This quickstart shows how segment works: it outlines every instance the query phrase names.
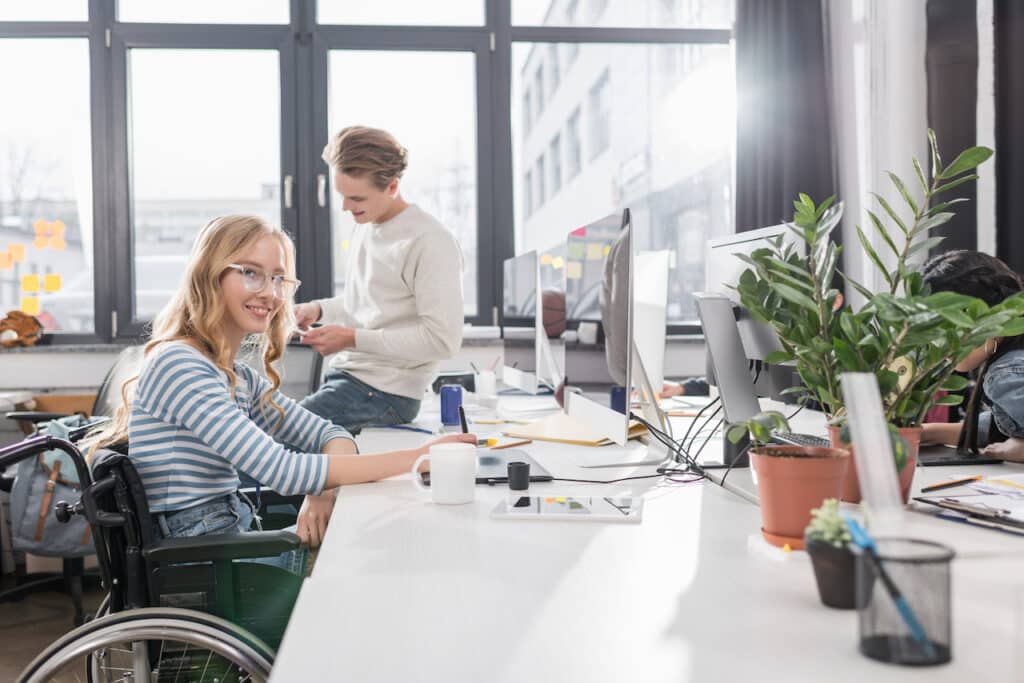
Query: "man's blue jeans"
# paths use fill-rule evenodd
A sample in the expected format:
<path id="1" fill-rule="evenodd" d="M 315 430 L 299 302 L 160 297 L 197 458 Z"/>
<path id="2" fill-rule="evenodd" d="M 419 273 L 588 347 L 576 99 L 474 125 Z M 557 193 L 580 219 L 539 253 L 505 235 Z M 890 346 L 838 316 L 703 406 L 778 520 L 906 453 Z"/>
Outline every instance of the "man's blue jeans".
<path id="1" fill-rule="evenodd" d="M 365 427 L 386 426 L 411 422 L 418 414 L 421 405 L 419 400 L 380 391 L 345 372 L 337 373 L 331 372 L 316 393 L 304 398 L 299 405 L 317 415 L 347 429 L 351 434 L 356 435 Z"/>

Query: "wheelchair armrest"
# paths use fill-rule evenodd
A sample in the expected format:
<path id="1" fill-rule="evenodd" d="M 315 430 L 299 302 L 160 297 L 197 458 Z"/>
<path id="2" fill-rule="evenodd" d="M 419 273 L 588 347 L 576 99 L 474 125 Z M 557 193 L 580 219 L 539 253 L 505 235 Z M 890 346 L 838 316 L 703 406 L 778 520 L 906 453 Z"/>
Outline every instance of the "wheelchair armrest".
<path id="1" fill-rule="evenodd" d="M 270 505 L 289 504 L 300 507 L 306 495 L 300 494 L 288 496 L 279 493 L 273 489 L 261 488 L 259 496 L 262 508 Z M 250 500 L 255 502 L 257 497 L 255 488 L 243 488 L 239 490 L 246 495 Z"/>
<path id="2" fill-rule="evenodd" d="M 69 413 L 61 413 L 38 411 L 16 411 L 6 413 L 5 417 L 10 420 L 25 421 L 35 424 L 61 418 L 68 417 Z"/>
<path id="3" fill-rule="evenodd" d="M 157 563 L 166 564 L 264 557 L 278 555 L 284 552 L 298 548 L 300 544 L 298 536 L 293 533 L 285 531 L 264 531 L 229 534 L 214 534 L 191 537 L 167 538 L 156 541 L 143 550 L 143 554 L 146 559 Z"/>

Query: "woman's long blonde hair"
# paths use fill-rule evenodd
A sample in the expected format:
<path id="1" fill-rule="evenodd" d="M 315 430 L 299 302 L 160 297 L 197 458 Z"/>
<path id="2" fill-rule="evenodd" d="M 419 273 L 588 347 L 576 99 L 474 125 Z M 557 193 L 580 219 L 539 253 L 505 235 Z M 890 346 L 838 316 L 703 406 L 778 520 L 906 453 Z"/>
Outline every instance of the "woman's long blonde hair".
<path id="1" fill-rule="evenodd" d="M 237 384 L 232 362 L 237 349 L 230 348 L 221 329 L 226 311 L 222 295 L 221 279 L 230 264 L 258 240 L 268 236 L 278 240 L 284 254 L 285 274 L 290 280 L 295 278 L 294 246 L 288 234 L 259 217 L 248 215 L 230 215 L 214 219 L 201 230 L 194 243 L 181 285 L 175 295 L 154 319 L 151 336 L 145 347 L 145 356 L 161 343 L 176 341 L 187 342 L 205 355 L 229 378 L 232 395 Z M 264 334 L 251 336 L 247 345 L 254 356 L 262 355 L 263 369 L 272 386 L 258 399 L 263 410 L 269 405 L 283 418 L 283 409 L 271 397 L 280 385 L 280 377 L 273 365 L 283 354 L 295 322 L 290 296 L 271 318 L 268 331 Z M 136 375 L 125 382 L 122 388 L 123 401 L 110 425 L 87 439 L 91 454 L 98 448 L 126 442 L 132 397 L 131 386 L 138 380 Z"/>

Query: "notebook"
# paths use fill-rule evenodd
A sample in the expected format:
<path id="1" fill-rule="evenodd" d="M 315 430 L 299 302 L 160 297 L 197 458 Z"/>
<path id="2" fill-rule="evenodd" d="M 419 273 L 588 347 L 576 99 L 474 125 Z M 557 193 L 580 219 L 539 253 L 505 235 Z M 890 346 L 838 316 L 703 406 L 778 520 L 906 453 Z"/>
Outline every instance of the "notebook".
<path id="1" fill-rule="evenodd" d="M 587 446 L 603 446 L 612 444 L 612 441 L 594 432 L 565 413 L 559 412 L 524 426 L 516 426 L 502 432 L 505 436 L 519 438 Z M 630 422 L 628 439 L 636 439 L 646 434 L 646 428 L 638 422 Z"/>

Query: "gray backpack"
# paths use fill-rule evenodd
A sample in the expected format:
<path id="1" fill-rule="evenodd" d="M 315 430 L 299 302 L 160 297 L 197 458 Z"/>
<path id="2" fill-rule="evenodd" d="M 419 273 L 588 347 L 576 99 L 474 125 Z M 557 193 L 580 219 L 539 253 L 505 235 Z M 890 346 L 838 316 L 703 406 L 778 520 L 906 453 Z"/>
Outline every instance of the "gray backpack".
<path id="1" fill-rule="evenodd" d="M 44 556 L 71 558 L 95 554 L 89 524 L 83 516 L 77 514 L 67 523 L 58 522 L 54 513 L 56 503 L 63 500 L 71 504 L 77 503 L 81 495 L 81 488 L 77 472 L 70 457 L 61 450 L 51 450 L 21 461 L 18 466 L 16 478 L 11 493 L 11 526 L 14 549 Z M 70 431 L 88 424 L 90 419 L 80 415 L 74 415 L 43 423 L 38 432 L 66 439 Z"/>

